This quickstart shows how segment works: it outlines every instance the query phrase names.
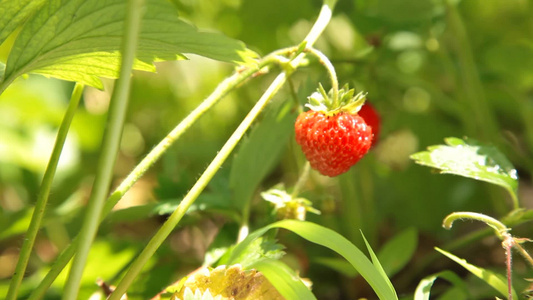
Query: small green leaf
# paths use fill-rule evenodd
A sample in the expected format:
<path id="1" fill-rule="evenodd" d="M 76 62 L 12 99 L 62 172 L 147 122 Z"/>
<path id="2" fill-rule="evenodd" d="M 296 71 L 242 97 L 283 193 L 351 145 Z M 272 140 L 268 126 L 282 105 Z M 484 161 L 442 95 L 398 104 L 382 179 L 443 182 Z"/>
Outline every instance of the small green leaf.
<path id="1" fill-rule="evenodd" d="M 503 276 L 494 273 L 490 271 L 476 266 L 468 263 L 467 261 L 441 249 L 436 248 L 436 250 L 459 264 L 473 274 L 484 281 L 499 292 L 502 296 L 507 297 L 508 290 L 507 281 Z M 512 288 L 512 295 L 514 299 L 518 299 L 516 292 Z"/>
<path id="2" fill-rule="evenodd" d="M 4 80 L 9 82 L 20 75 L 31 72 L 67 80 L 75 81 L 101 88 L 99 77 L 117 78 L 120 61 L 119 49 L 123 31 L 127 0 L 49 0 L 26 23 L 16 39 L 7 61 Z M 179 19 L 175 8 L 170 2 L 162 0 L 147 0 L 134 69 L 154 72 L 153 61 L 184 59 L 183 53 L 192 53 L 223 61 L 243 61 L 241 54 L 248 52 L 242 43 L 219 34 L 199 31 L 194 27 Z"/>
<path id="3" fill-rule="evenodd" d="M 265 259 L 255 262 L 251 267 L 261 272 L 277 290 L 285 299 L 317 299 L 314 295 L 296 274 L 285 264 L 280 261 L 272 259 Z"/>
<path id="4" fill-rule="evenodd" d="M 419 164 L 439 169 L 441 173 L 458 175 L 484 181 L 501 186 L 508 190 L 512 197 L 516 199 L 518 184 L 518 179 L 516 170 L 506 157 L 494 147 L 482 145 L 476 141 L 470 139 L 466 140 L 452 137 L 445 139 L 446 145 L 428 146 L 428 150 L 411 155 L 411 159 Z"/>
<path id="5" fill-rule="evenodd" d="M 437 278 L 441 278 L 446 280 L 450 282 L 462 292 L 467 296 L 470 296 L 467 285 L 463 282 L 461 278 L 454 273 L 450 271 L 444 271 L 437 273 L 426 277 L 421 280 L 415 291 L 414 300 L 430 300 L 430 291 L 433 284 Z"/>
<path id="6" fill-rule="evenodd" d="M 395 290 L 380 262 L 370 245 L 365 237 L 361 231 L 361 234 L 371 257 L 372 261 L 373 264 L 380 275 L 385 282 L 387 283 L 391 290 Z"/>
<path id="7" fill-rule="evenodd" d="M 251 242 L 261 236 L 269 230 L 273 228 L 283 228 L 291 231 L 312 242 L 330 249 L 338 253 L 351 263 L 354 268 L 361 274 L 377 294 L 380 299 L 398 299 L 396 293 L 389 280 L 384 278 L 368 258 L 354 245 L 345 238 L 336 232 L 332 230 L 310 222 L 290 220 L 284 220 L 269 225 L 259 229 L 252 233 L 221 259 L 220 264 L 233 264 L 238 263 L 238 258 L 241 254 L 249 246 Z"/>
<path id="8" fill-rule="evenodd" d="M 296 113 L 291 110 L 293 104 L 289 101 L 278 101 L 269 107 L 262 121 L 252 129 L 251 133 L 242 143 L 232 164 L 230 178 L 230 186 L 234 192 L 233 202 L 235 207 L 242 208 L 246 202 L 250 201 L 254 193 L 258 186 L 264 178 L 272 169 L 278 161 L 280 156 L 293 132 L 292 127 L 296 118 Z"/>

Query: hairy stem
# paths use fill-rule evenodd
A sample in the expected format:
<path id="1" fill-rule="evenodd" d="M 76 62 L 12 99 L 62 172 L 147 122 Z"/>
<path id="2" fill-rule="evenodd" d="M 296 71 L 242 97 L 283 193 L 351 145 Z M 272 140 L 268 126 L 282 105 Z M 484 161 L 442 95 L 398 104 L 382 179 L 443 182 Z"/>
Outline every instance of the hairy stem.
<path id="1" fill-rule="evenodd" d="M 514 241 L 510 235 L 508 235 L 502 244 L 505 250 L 506 261 L 506 265 L 508 289 L 508 299 L 511 300 L 513 299 L 512 290 L 512 249 Z"/>
<path id="2" fill-rule="evenodd" d="M 80 240 L 77 253 L 72 264 L 63 295 L 63 300 L 77 299 L 81 279 L 91 245 L 96 235 L 104 202 L 110 186 L 114 166 L 119 147 L 129 96 L 131 77 L 142 17 L 144 0 L 129 0 L 127 10 L 125 22 L 125 33 L 123 37 L 121 53 L 122 57 L 120 75 L 112 95 L 106 130 L 102 146 L 102 152 L 98 162 L 98 166 L 92 193 L 87 206 L 87 211 L 80 232 Z"/>
<path id="3" fill-rule="evenodd" d="M 510 229 L 506 225 L 499 221 L 493 218 L 483 214 L 471 212 L 455 212 L 446 216 L 443 222 L 443 227 L 447 229 L 451 228 L 454 221 L 460 219 L 468 219 L 480 221 L 485 223 L 494 229 L 499 238 L 503 238 L 502 234 L 506 233 Z"/>
<path id="4" fill-rule="evenodd" d="M 328 72 L 331 82 L 332 86 L 333 98 L 333 107 L 337 108 L 339 105 L 339 101 L 338 97 L 339 91 L 339 85 L 338 80 L 335 69 L 328 57 L 321 52 L 316 49 L 308 47 L 304 51 L 312 54 L 318 58 L 320 63 L 325 67 Z"/>
<path id="5" fill-rule="evenodd" d="M 530 267 L 533 267 L 533 259 L 525 249 L 520 245 L 519 241 L 516 241 L 516 238 L 513 246 L 522 256 L 525 260 L 529 263 Z"/>
<path id="6" fill-rule="evenodd" d="M 19 258 L 7 293 L 6 300 L 16 300 L 18 291 L 26 270 L 33 246 L 41 225 L 43 217 L 48 200 L 54 176 L 56 172 L 60 157 L 71 123 L 79 104 L 83 89 L 83 85 L 77 83 L 73 90 L 67 111 L 59 128 L 54 147 L 44 175 L 28 230 L 21 248 Z"/>

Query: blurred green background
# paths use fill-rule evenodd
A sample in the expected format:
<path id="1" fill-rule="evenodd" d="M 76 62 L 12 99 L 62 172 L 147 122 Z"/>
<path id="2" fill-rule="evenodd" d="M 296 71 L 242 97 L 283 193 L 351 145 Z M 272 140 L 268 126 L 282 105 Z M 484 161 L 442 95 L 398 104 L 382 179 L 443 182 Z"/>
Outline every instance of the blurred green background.
<path id="1" fill-rule="evenodd" d="M 441 246 L 482 226 L 469 223 L 456 225 L 451 232 L 441 228 L 442 219 L 453 211 L 477 211 L 499 218 L 511 211 L 511 203 L 504 189 L 460 177 L 437 175 L 409 160 L 409 155 L 435 144 L 442 144 L 445 136 L 470 137 L 498 147 L 514 163 L 520 178 L 521 207 L 532 207 L 533 134 L 533 2 L 525 0 L 441 0 L 382 0 L 352 1 L 340 0 L 335 9 L 332 22 L 315 46 L 332 60 L 341 84 L 347 83 L 368 93 L 368 98 L 382 116 L 382 131 L 378 145 L 348 173 L 335 179 L 325 178 L 314 172 L 302 192 L 323 214 L 319 216 L 309 216 L 310 220 L 334 229 L 361 247 L 361 229 L 376 250 L 406 229 L 419 233 L 416 249 L 406 268 L 399 267 L 391 278 L 399 294 L 409 296 L 421 278 L 439 270 L 452 269 L 466 277 L 466 273 L 442 256 L 430 261 L 434 246 Z M 114 212 L 103 224 L 91 255 L 80 297 L 88 298 L 97 288 L 93 281 L 98 277 L 112 283 L 165 219 L 165 215 L 189 189 L 276 74 L 275 68 L 270 74 L 250 81 L 227 97 L 188 131 L 157 165 L 130 190 Z M 65 111 L 73 84 L 39 76 L 30 76 L 16 81 L 0 98 L 0 294 L 6 289 L 60 122 Z M 191 55 L 188 61 L 157 63 L 157 74 L 135 72 L 127 119 L 115 172 L 114 187 L 123 179 L 141 158 L 210 93 L 220 81 L 233 72 L 234 66 Z M 23 291 L 27 293 L 79 229 L 83 206 L 89 195 L 104 126 L 112 81 L 104 80 L 106 91 L 86 88 L 83 103 L 74 120 L 54 183 L 44 227 L 38 238 Z M 234 207 L 235 184 L 230 184 L 231 159 L 220 171 L 201 198 L 203 205 L 197 205 L 159 251 L 129 294 L 131 299 L 147 299 L 200 265 L 210 244 L 227 245 L 235 241 L 241 212 Z M 305 37 L 320 9 L 320 1 L 174 0 L 181 16 L 200 28 L 218 31 L 245 42 L 249 48 L 263 55 L 277 49 L 297 44 Z M 309 244 L 292 235 L 282 234 L 279 241 L 287 247 L 285 260 L 314 282 L 314 291 L 318 299 L 351 299 L 373 295 L 361 278 L 351 278 L 324 266 L 323 258 L 334 257 L 333 253 Z M 259 199 L 258 193 L 280 182 L 292 187 L 305 160 L 290 134 L 274 156 L 273 164 L 253 196 L 250 224 L 253 229 L 272 221 L 269 204 Z M 502 271 L 504 264 L 503 250 L 496 238 L 485 238 L 453 252 L 472 263 Z M 320 81 L 329 89 L 329 81 L 323 68 L 314 63 L 294 74 L 293 83 L 302 105 Z M 517 288 L 526 288 L 524 278 L 533 275 L 520 259 L 515 259 L 515 275 Z M 472 279 L 471 286 L 480 299 L 492 293 L 482 284 Z M 518 236 L 533 237 L 533 231 L 526 225 L 512 231 Z M 59 279 L 46 299 L 57 299 L 64 279 Z M 292 101 L 290 90 L 285 87 L 275 101 Z M 0 47 L 0 57 L 5 63 L 10 41 Z"/>

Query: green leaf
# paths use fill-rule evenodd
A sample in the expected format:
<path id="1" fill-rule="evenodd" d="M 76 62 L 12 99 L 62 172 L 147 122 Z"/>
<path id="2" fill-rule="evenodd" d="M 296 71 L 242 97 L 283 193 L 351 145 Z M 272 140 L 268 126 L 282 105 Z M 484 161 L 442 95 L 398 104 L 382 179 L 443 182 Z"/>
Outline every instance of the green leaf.
<path id="1" fill-rule="evenodd" d="M 12 32 L 24 22 L 44 4 L 46 0 L 20 0 L 16 1 L 10 0 L 0 0 L 0 46 Z"/>
<path id="2" fill-rule="evenodd" d="M 386 272 L 387 276 L 391 277 L 403 268 L 410 260 L 415 252 L 418 243 L 417 232 L 415 228 L 410 228 L 403 231 L 382 246 L 377 255 L 383 267 Z"/>
<path id="3" fill-rule="evenodd" d="M 414 229 L 406 229 L 385 244 L 377 253 L 377 257 L 388 277 L 391 277 L 404 267 L 409 261 L 415 252 L 417 245 L 417 231 Z M 336 258 L 323 257 L 312 260 L 315 262 L 321 264 L 352 278 L 358 275 L 358 274 L 347 261 Z"/>
<path id="4" fill-rule="evenodd" d="M 482 145 L 476 141 L 470 139 L 464 140 L 452 137 L 444 139 L 447 145 L 428 146 L 428 150 L 411 155 L 411 159 L 419 164 L 439 169 L 441 173 L 458 175 L 484 181 L 501 186 L 508 190 L 512 197 L 516 199 L 518 184 L 518 180 L 517 173 L 513 166 L 505 156 L 494 147 Z"/>
<path id="5" fill-rule="evenodd" d="M 261 260 L 266 259 L 279 259 L 286 253 L 283 251 L 284 247 L 274 241 L 259 237 L 250 243 L 250 244 L 245 251 L 243 251 L 238 259 L 239 263 L 245 268 L 249 268 L 256 263 Z"/>
<path id="6" fill-rule="evenodd" d="M 502 296 L 507 297 L 508 293 L 507 280 L 503 276 L 494 273 L 490 271 L 476 266 L 468 263 L 466 260 L 459 258 L 452 254 L 436 247 L 436 250 L 459 264 L 473 274 L 484 281 L 499 292 Z M 514 299 L 518 299 L 517 295 L 514 289 L 512 289 L 512 295 Z"/>
<path id="7" fill-rule="evenodd" d="M 431 288 L 433 284 L 437 278 L 441 278 L 451 282 L 454 286 L 459 288 L 465 295 L 470 296 L 467 285 L 463 282 L 461 278 L 454 273 L 450 271 L 444 271 L 437 273 L 426 277 L 421 280 L 415 291 L 414 300 L 429 300 L 430 292 Z"/>
<path id="8" fill-rule="evenodd" d="M 395 290 L 380 262 L 370 245 L 365 237 L 361 231 L 361 234 L 371 257 L 372 261 L 372 262 L 382 279 L 387 283 L 391 290 Z"/>
<path id="9" fill-rule="evenodd" d="M 243 141 L 232 164 L 230 178 L 230 187 L 232 187 L 234 192 L 234 205 L 238 208 L 242 208 L 246 202 L 251 201 L 252 196 L 260 183 L 276 164 L 280 155 L 293 132 L 292 127 L 296 118 L 296 113 L 291 111 L 292 105 L 291 101 L 277 101 L 270 106 L 263 119 L 251 132 L 247 139 Z"/>
<path id="10" fill-rule="evenodd" d="M 120 59 L 119 49 L 123 30 L 127 0 L 50 0 L 27 21 L 16 40 L 7 61 L 4 81 L 9 82 L 20 75 L 31 72 L 67 80 L 75 81 L 101 88 L 99 77 L 117 78 Z M 170 2 L 163 0 L 147 0 L 134 69 L 154 72 L 153 61 L 184 59 L 183 53 L 192 53 L 223 61 L 242 61 L 241 54 L 248 52 L 242 43 L 219 34 L 207 32 L 200 32 L 194 27 L 179 19 L 175 8 Z"/>
<path id="11" fill-rule="evenodd" d="M 314 295 L 296 274 L 285 264 L 280 261 L 272 259 L 265 259 L 255 262 L 251 267 L 261 272 L 277 290 L 285 299 L 317 299 Z"/>
<path id="12" fill-rule="evenodd" d="M 238 263 L 238 259 L 242 252 L 256 239 L 272 228 L 283 228 L 291 231 L 312 242 L 330 249 L 338 253 L 351 263 L 354 268 L 360 273 L 374 290 L 380 299 L 398 299 L 395 291 L 390 284 L 390 281 L 382 276 L 378 270 L 362 252 L 345 238 L 336 232 L 332 230 L 310 222 L 290 220 L 284 220 L 269 225 L 257 230 L 251 234 L 234 248 L 234 249 L 221 259 L 220 264 L 233 264 Z"/>

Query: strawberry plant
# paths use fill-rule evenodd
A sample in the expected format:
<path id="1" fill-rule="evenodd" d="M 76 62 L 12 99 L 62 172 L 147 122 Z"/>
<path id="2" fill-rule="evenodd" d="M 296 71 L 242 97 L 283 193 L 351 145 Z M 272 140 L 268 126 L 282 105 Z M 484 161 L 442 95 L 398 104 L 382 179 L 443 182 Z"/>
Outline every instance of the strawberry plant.
<path id="1" fill-rule="evenodd" d="M 531 177 L 533 170 L 533 112 L 531 104 L 533 50 L 531 46 L 532 6 L 524 2 L 450 1 L 259 1 L 75 0 L 0 0 L 0 281 L 0 295 L 8 299 L 214 299 L 456 299 L 531 298 L 532 259 L 529 253 Z M 462 224 L 458 220 L 480 221 Z"/>

